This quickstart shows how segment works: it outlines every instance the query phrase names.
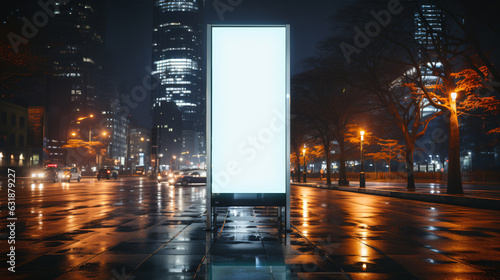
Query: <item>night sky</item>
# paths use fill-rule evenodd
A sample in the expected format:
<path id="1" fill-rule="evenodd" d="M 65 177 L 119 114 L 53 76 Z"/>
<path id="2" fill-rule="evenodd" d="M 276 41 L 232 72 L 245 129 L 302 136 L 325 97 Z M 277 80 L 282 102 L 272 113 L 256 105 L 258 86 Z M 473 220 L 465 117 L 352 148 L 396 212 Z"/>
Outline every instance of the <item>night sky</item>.
<path id="1" fill-rule="evenodd" d="M 323 40 L 331 34 L 330 29 L 329 17 L 340 7 L 353 2 L 351 1 L 336 1 L 314 0 L 305 1 L 277 0 L 242 0 L 240 5 L 236 6 L 232 12 L 225 12 L 223 21 L 218 15 L 213 5 L 214 0 L 206 0 L 205 23 L 249 23 L 272 24 L 291 24 L 291 67 L 292 75 L 298 73 L 302 70 L 300 62 L 304 59 L 315 55 L 317 41 Z M 115 75 L 125 92 L 129 93 L 132 88 L 142 84 L 142 80 L 148 73 L 145 67 L 151 67 L 152 20 L 153 8 L 153 0 L 106 0 L 107 6 L 106 46 L 108 70 Z M 138 106 L 132 113 L 133 118 L 142 126 L 149 127 L 149 98 Z"/>

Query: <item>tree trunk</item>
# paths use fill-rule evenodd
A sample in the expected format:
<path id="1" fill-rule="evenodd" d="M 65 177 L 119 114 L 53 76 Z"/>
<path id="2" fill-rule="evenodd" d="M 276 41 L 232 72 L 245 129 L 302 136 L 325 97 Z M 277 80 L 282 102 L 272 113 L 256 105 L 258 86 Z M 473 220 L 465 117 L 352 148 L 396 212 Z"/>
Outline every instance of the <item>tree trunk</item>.
<path id="1" fill-rule="evenodd" d="M 345 150 L 345 144 L 343 140 L 341 139 L 339 139 L 339 150 L 340 154 L 339 161 L 339 182 L 342 181 L 347 181 L 346 173 L 345 160 L 345 153 L 344 148 Z"/>
<path id="2" fill-rule="evenodd" d="M 330 186 L 331 184 L 331 172 L 330 153 L 330 143 L 328 140 L 327 143 L 324 143 L 325 156 L 326 160 L 326 173 L 327 185 Z"/>
<path id="3" fill-rule="evenodd" d="M 296 174 L 297 177 L 296 182 L 300 183 L 301 182 L 300 169 L 300 150 L 301 149 L 296 149 L 296 151 L 298 150 L 298 152 L 296 152 Z"/>
<path id="4" fill-rule="evenodd" d="M 462 184 L 461 180 L 460 161 L 460 143 L 459 128 L 458 117 L 456 111 L 452 111 L 450 116 L 449 129 L 449 136 L 450 134 L 448 157 L 449 162 L 448 165 L 448 171 L 447 194 L 462 194 L 463 192 Z"/>
<path id="5" fill-rule="evenodd" d="M 413 160 L 414 144 L 412 143 L 413 144 L 406 143 L 406 157 L 405 155 L 406 162 L 407 182 L 407 189 L 410 190 L 415 190 L 414 172 L 413 167 Z"/>

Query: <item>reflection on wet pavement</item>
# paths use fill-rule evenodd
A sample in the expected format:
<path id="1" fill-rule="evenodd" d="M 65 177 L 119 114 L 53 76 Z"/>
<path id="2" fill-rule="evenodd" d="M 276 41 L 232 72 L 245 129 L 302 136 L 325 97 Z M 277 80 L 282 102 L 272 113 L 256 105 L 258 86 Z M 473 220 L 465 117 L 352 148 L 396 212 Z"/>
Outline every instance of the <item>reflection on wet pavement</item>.
<path id="1" fill-rule="evenodd" d="M 279 231 L 277 225 L 277 209 L 272 207 L 241 207 L 217 208 L 217 231 L 205 232 L 205 186 L 174 187 L 135 177 L 109 181 L 92 181 L 87 179 L 79 183 L 18 184 L 18 213 L 16 253 L 16 273 L 0 272 L 0 279 L 283 279 L 494 279 L 500 277 L 500 219 L 497 212 L 329 190 L 297 187 L 292 187 L 292 233 L 288 234 Z M 0 247 L 3 261 L 8 250 L 6 242 L 2 242 Z M 4 241 L 7 236 L 6 228 L 0 230 Z M 6 213 L 2 210 L 0 219 L 6 220 Z M 5 205 L 5 196 L 1 196 L 1 205 Z"/>

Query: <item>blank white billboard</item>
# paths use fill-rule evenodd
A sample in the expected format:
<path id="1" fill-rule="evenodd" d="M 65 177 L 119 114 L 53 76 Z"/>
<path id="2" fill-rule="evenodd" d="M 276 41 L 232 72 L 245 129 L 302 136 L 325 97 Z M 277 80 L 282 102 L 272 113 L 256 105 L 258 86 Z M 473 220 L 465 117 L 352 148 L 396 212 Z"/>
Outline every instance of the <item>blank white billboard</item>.
<path id="1" fill-rule="evenodd" d="M 211 100 L 209 105 L 211 114 L 209 148 L 211 161 L 210 173 L 212 193 L 285 193 L 288 179 L 288 126 L 287 114 L 289 98 L 289 89 L 287 41 L 287 26 L 211 26 L 211 82 Z"/>

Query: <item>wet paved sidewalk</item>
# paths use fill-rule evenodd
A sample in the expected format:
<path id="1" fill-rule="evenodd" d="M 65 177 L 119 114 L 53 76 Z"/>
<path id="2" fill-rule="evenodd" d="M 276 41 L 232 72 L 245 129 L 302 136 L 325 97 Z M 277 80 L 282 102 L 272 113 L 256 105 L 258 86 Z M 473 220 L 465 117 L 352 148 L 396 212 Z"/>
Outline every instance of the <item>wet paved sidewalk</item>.
<path id="1" fill-rule="evenodd" d="M 464 196 L 471 197 L 485 198 L 500 199 L 500 182 L 495 183 L 463 183 Z M 365 184 L 367 188 L 379 190 L 394 191 L 407 191 L 406 185 L 406 181 L 397 180 L 391 181 L 371 181 L 367 180 Z M 446 190 L 447 182 L 415 182 L 416 187 L 415 191 L 416 193 L 431 194 L 446 194 Z M 307 178 L 307 184 L 316 185 L 322 185 L 326 186 L 326 179 L 312 178 Z M 359 187 L 359 180 L 349 181 L 349 187 Z M 337 186 L 337 180 L 332 180 L 332 185 Z"/>
<path id="2" fill-rule="evenodd" d="M 175 187 L 149 180 L 122 178 L 118 180 L 73 183 L 19 184 L 17 188 L 18 217 L 16 248 L 16 273 L 6 272 L 5 257 L 8 252 L 5 226 L 0 231 L 1 279 L 192 279 L 454 279 L 458 277 L 469 279 L 498 279 L 500 275 L 500 221 L 496 211 L 475 209 L 316 188 L 292 187 L 292 233 L 288 234 L 278 231 L 276 208 L 252 207 L 218 208 L 218 230 L 210 233 L 204 232 L 206 186 Z M 5 221 L 6 213 L 2 210 L 0 219 Z"/>
<path id="3" fill-rule="evenodd" d="M 464 194 L 447 194 L 446 189 L 446 182 L 416 183 L 416 189 L 413 191 L 408 191 L 406 187 L 406 182 L 390 181 L 367 181 L 364 188 L 359 188 L 359 181 L 350 181 L 348 186 L 338 186 L 337 181 L 332 180 L 332 185 L 328 186 L 325 179 L 321 180 L 318 178 L 309 178 L 306 183 L 302 182 L 291 182 L 295 185 L 355 192 L 410 199 L 439 203 L 495 210 L 500 210 L 500 183 L 463 183 Z"/>

